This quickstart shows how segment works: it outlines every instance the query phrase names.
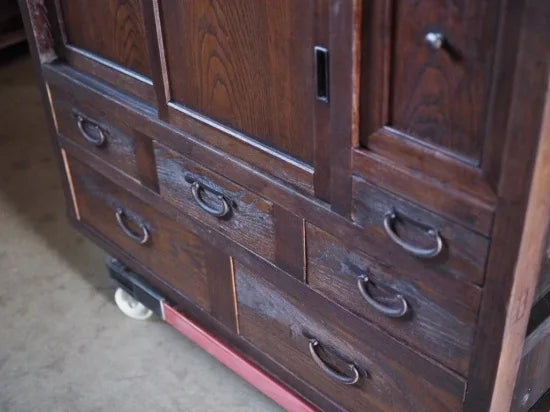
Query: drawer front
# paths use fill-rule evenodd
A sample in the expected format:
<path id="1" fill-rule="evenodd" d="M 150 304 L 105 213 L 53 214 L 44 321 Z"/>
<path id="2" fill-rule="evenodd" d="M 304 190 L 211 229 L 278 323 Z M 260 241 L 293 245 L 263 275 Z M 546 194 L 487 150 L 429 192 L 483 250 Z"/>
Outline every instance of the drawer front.
<path id="1" fill-rule="evenodd" d="M 548 234 L 547 236 L 545 252 L 543 254 L 541 266 L 536 293 L 535 300 L 539 300 L 550 291 L 550 237 Z"/>
<path id="2" fill-rule="evenodd" d="M 481 293 L 478 287 L 427 273 L 417 273 L 405 271 L 398 272 L 366 255 L 348 248 L 336 238 L 308 223 L 306 232 L 307 248 L 308 285 L 313 289 L 354 313 L 375 323 L 391 334 L 463 375 L 467 373 L 474 334 L 478 307 Z"/>
<path id="3" fill-rule="evenodd" d="M 163 278 L 168 283 L 200 306 L 208 310 L 210 306 L 207 284 L 207 253 L 210 247 L 197 237 L 130 194 L 76 159 L 69 158 L 69 166 L 79 220 L 112 242 Z"/>
<path id="4" fill-rule="evenodd" d="M 353 218 L 355 223 L 364 228 L 365 242 L 361 247 L 371 254 L 376 246 L 380 258 L 389 263 L 400 262 L 403 270 L 420 272 L 429 271 L 434 274 L 448 276 L 452 278 L 480 284 L 483 282 L 489 243 L 489 239 L 468 230 L 461 226 L 378 188 L 365 180 L 353 177 Z"/>
<path id="5" fill-rule="evenodd" d="M 60 135 L 70 139 L 87 150 L 92 152 L 131 177 L 138 179 L 138 171 L 135 152 L 135 142 L 132 129 L 122 121 L 113 117 L 101 109 L 94 106 L 77 94 L 68 91 L 54 84 L 50 84 L 50 93 L 57 126 L 57 130 Z"/>
<path id="6" fill-rule="evenodd" d="M 168 201 L 181 209 L 192 217 L 204 223 L 249 249 L 273 261 L 275 253 L 275 243 L 273 209 L 273 204 L 238 185 L 210 171 L 189 159 L 155 142 L 155 152 L 160 192 L 161 196 Z"/>
<path id="7" fill-rule="evenodd" d="M 277 287 L 250 269 L 236 262 L 235 271 L 240 334 L 283 366 L 346 410 L 368 411 L 439 411 L 460 410 L 462 397 L 465 387 L 464 381 L 402 345 L 376 328 L 362 322 L 357 318 L 344 312 L 309 289 L 286 276 L 277 277 Z"/>

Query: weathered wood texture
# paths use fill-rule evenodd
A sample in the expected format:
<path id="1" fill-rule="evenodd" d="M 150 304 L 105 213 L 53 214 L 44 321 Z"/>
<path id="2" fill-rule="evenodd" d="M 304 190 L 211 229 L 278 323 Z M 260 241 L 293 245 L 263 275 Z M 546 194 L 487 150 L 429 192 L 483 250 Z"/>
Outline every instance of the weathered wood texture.
<path id="1" fill-rule="evenodd" d="M 62 148 L 69 214 L 82 231 L 161 290 L 177 310 L 202 325 L 323 410 L 474 410 L 505 409 L 510 402 L 529 313 L 535 293 L 537 265 L 543 262 L 537 298 L 547 293 L 544 215 L 540 206 L 549 194 L 534 160 L 548 149 L 541 141 L 549 68 L 549 4 L 534 0 L 463 1 L 313 0 L 302 1 L 104 0 L 89 3 L 60 0 L 20 0 L 38 72 L 44 75 L 42 87 L 54 135 Z M 532 405 L 547 386 L 543 355 L 549 342 L 539 332 L 546 323 L 542 303 L 535 307 L 527 345 L 532 348 L 521 367 L 517 393 L 533 388 L 526 404 Z M 339 386 L 312 362 L 304 332 L 317 335 L 320 357 L 342 374 L 352 373 L 348 363 L 354 361 L 362 373 L 356 386 Z M 415 248 L 432 249 L 437 243 L 433 228 L 442 238 L 442 252 L 433 258 L 414 257 L 398 239 Z M 386 314 L 405 300 L 408 312 L 398 319 Z M 151 233 L 144 246 L 132 241 L 144 228 Z M 441 33 L 441 47 L 431 47 L 425 38 Z M 122 224 L 132 232 L 124 233 L 115 216 L 116 207 L 123 207 Z M 384 220 L 390 210 L 395 213 L 390 236 Z M 212 216 L 225 202 L 230 210 L 224 217 Z M 327 50 L 326 61 L 316 58 L 315 46 Z M 201 184 L 193 196 L 192 181 Z"/>
<path id="2" fill-rule="evenodd" d="M 550 290 L 550 236 L 547 235 L 546 247 L 542 256 L 541 261 L 541 269 L 539 275 L 536 293 L 535 300 L 538 300 L 547 294 Z"/>
<path id="3" fill-rule="evenodd" d="M 477 311 L 481 296 L 481 290 L 474 286 L 453 281 L 429 272 L 418 272 L 377 261 L 361 252 L 348 249 L 338 239 L 311 225 L 307 225 L 308 283 L 313 289 L 356 314 L 373 322 L 393 335 L 406 341 L 418 350 L 426 353 L 463 375 L 467 373 L 469 362 L 469 355 L 473 341 Z M 368 292 L 381 303 L 393 307 L 399 307 L 396 295 L 400 295 L 407 301 L 408 311 L 403 317 L 395 318 L 387 317 L 368 304 L 358 289 L 358 278 L 364 274 L 369 277 Z"/>
<path id="4" fill-rule="evenodd" d="M 305 240 L 306 242 L 305 221 L 299 217 L 279 206 L 275 205 L 274 209 L 275 227 L 275 261 L 279 267 L 295 277 L 299 280 L 304 281 L 306 275 Z"/>
<path id="5" fill-rule="evenodd" d="M 541 74 L 539 87 L 545 90 L 544 100 L 536 116 L 541 116 L 538 145 L 524 225 L 522 232 L 519 253 L 514 272 L 512 287 L 506 310 L 506 321 L 504 327 L 502 348 L 497 373 L 491 411 L 498 411 L 509 406 L 511 397 L 511 391 L 518 378 L 520 384 L 536 387 L 535 399 L 542 395 L 550 385 L 550 373 L 542 364 L 546 362 L 550 365 L 549 338 L 533 352 L 530 361 L 538 362 L 543 372 L 538 376 L 529 376 L 526 381 L 521 382 L 522 376 L 517 374 L 521 356 L 519 350 L 523 343 L 529 319 L 529 314 L 535 298 L 538 279 L 540 273 L 542 259 L 546 257 L 546 234 L 549 228 L 550 212 L 550 197 L 547 192 L 550 182 L 550 53 L 547 52 L 537 57 L 541 59 L 538 64 L 546 69 L 545 77 Z M 531 8 L 528 2 L 526 14 L 537 12 L 537 18 L 531 22 L 541 30 L 546 27 L 546 35 L 550 34 L 547 24 L 550 19 L 550 6 Z M 524 352 L 530 352 L 530 346 L 549 332 L 550 317 L 525 340 Z M 530 41 L 539 42 L 545 37 L 539 33 Z M 535 49 L 527 49 L 532 52 L 542 52 L 538 46 L 529 46 Z"/>
<path id="6" fill-rule="evenodd" d="M 511 87 L 511 109 L 506 127 L 502 175 L 498 186 L 499 204 L 496 214 L 488 262 L 483 302 L 481 306 L 465 407 L 471 410 L 488 410 L 493 398 L 492 411 L 507 410 L 511 398 L 520 354 L 536 283 L 536 273 L 541 257 L 548 216 L 543 213 L 547 200 L 548 180 L 544 178 L 531 185 L 537 150 L 548 151 L 546 126 L 542 127 L 548 108 L 548 76 L 550 72 L 550 50 L 544 43 L 550 32 L 550 3 L 528 0 L 524 3 L 514 1 L 506 13 L 502 34 L 502 53 L 508 52 L 513 45 L 504 41 L 510 33 L 504 30 L 508 25 L 521 27 L 516 60 L 513 65 L 501 70 L 514 70 L 514 82 L 506 87 Z M 531 214 L 527 213 L 529 195 L 532 207 Z M 539 147 L 540 138 L 547 143 Z M 547 165 L 538 172 L 545 174 Z M 496 383 L 497 368 L 500 374 Z"/>
<path id="7" fill-rule="evenodd" d="M 130 176 L 138 178 L 138 170 L 135 153 L 135 144 L 132 134 L 132 128 L 115 117 L 111 113 L 107 113 L 84 99 L 77 93 L 72 93 L 66 89 L 52 84 L 49 89 L 56 121 L 57 133 L 73 140 L 83 147 L 103 158 Z M 79 115 L 82 119 L 80 121 L 82 130 L 79 127 Z M 93 142 L 104 141 L 98 145 Z"/>
<path id="8" fill-rule="evenodd" d="M 210 304 L 207 282 L 208 245 L 198 238 L 139 200 L 133 197 L 122 188 L 114 184 L 88 167 L 73 159 L 69 159 L 72 180 L 81 221 L 118 245 L 153 271 L 163 274 L 163 279 L 208 311 Z M 119 207 L 123 212 L 123 224 L 138 236 L 142 236 L 143 226 L 149 234 L 149 240 L 144 244 L 140 244 L 129 237 L 122 229 L 114 213 Z"/>
<path id="9" fill-rule="evenodd" d="M 212 315 L 232 331 L 237 333 L 237 321 L 233 264 L 231 257 L 215 248 L 209 247 L 206 251 L 206 262 L 210 303 L 210 311 Z"/>
<path id="10" fill-rule="evenodd" d="M 273 260 L 275 255 L 275 239 L 272 203 L 214 173 L 192 161 L 157 143 L 155 147 L 155 152 L 161 196 L 193 217 L 203 222 L 268 259 Z M 227 202 L 230 209 L 227 215 L 221 218 L 213 216 L 203 210 L 193 195 L 191 186 L 196 180 L 205 189 L 201 191 L 202 201 L 215 208 L 219 208 L 222 201 Z M 221 195 L 224 201 L 217 197 Z"/>
<path id="11" fill-rule="evenodd" d="M 387 259 L 401 262 L 405 269 L 422 271 L 431 271 L 435 274 L 448 276 L 452 278 L 474 282 L 479 284 L 483 283 L 486 258 L 488 252 L 489 240 L 485 238 L 459 226 L 413 204 L 405 201 L 359 178 L 353 178 L 353 220 L 364 229 L 365 237 L 365 250 L 368 250 L 369 240 L 374 238 L 386 252 Z M 434 258 L 418 259 L 391 240 L 384 227 L 385 216 L 392 211 L 397 215 L 392 228 L 402 240 L 415 247 L 430 249 L 435 247 L 436 241 L 434 235 L 429 235 L 428 230 L 437 230 L 443 241 L 443 248 L 440 254 Z"/>
<path id="12" fill-rule="evenodd" d="M 402 346 L 396 351 L 396 342 L 380 333 L 377 329 L 361 323 L 358 319 L 348 316 L 306 288 L 301 287 L 288 277 L 276 288 L 259 273 L 237 263 L 236 268 L 236 278 L 240 331 L 241 335 L 306 381 L 312 383 L 321 391 L 337 401 L 343 408 L 351 410 L 422 410 L 439 411 L 459 408 L 465 383 Z M 349 386 L 336 382 L 315 365 L 308 348 L 308 341 L 312 338 L 318 339 L 325 360 L 343 375 L 350 375 L 349 364 L 353 363 L 359 370 L 360 376 L 358 384 Z M 417 391 L 418 385 L 423 387 L 425 391 Z"/>
<path id="13" fill-rule="evenodd" d="M 550 316 L 535 330 L 526 338 L 522 355 L 518 370 L 515 387 L 511 404 L 511 410 L 516 411 L 522 411 L 529 410 L 541 396 L 550 389 L 550 353 L 548 350 L 550 343 Z"/>

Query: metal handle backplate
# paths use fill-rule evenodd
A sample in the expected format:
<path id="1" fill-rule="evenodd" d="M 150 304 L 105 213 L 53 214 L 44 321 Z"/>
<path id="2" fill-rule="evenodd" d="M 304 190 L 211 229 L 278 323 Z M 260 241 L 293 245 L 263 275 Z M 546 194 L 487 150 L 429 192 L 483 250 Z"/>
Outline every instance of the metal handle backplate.
<path id="1" fill-rule="evenodd" d="M 370 281 L 367 275 L 360 275 L 357 281 L 357 286 L 360 293 L 366 302 L 372 307 L 379 312 L 389 317 L 396 318 L 403 317 L 407 313 L 408 309 L 408 303 L 401 294 L 396 294 L 394 300 L 399 303 L 395 307 L 391 307 L 381 303 L 374 299 L 369 292 L 367 288 L 367 285 Z"/>
<path id="2" fill-rule="evenodd" d="M 412 245 L 400 238 L 393 228 L 394 222 L 397 217 L 395 211 L 391 210 L 385 215 L 383 223 L 385 231 L 392 241 L 393 241 L 408 252 L 419 258 L 433 258 L 440 254 L 443 248 L 443 241 L 439 233 L 436 229 L 431 229 L 427 230 L 427 234 L 435 240 L 435 246 L 432 248 L 423 248 Z"/>
<path id="3" fill-rule="evenodd" d="M 194 181 L 191 185 L 191 191 L 194 199 L 201 209 L 213 216 L 220 218 L 228 215 L 231 210 L 229 203 L 223 196 L 210 189 L 205 186 L 201 185 L 198 181 Z M 201 193 L 203 191 L 209 191 L 215 195 L 219 202 L 219 206 L 212 206 L 206 203 L 202 198 Z"/>
<path id="4" fill-rule="evenodd" d="M 349 363 L 348 366 L 352 372 L 352 376 L 348 376 L 338 372 L 324 362 L 318 354 L 316 348 L 321 345 L 318 340 L 314 338 L 309 339 L 309 350 L 312 358 L 318 367 L 329 376 L 336 381 L 343 384 L 348 385 L 352 385 L 356 384 L 359 380 L 360 376 L 359 372 L 357 368 L 353 363 Z"/>
<path id="5" fill-rule="evenodd" d="M 77 114 L 76 116 L 78 129 L 86 141 L 91 144 L 98 147 L 103 145 L 106 141 L 106 137 L 105 133 L 99 125 L 87 119 L 82 116 Z M 86 125 L 93 128 L 97 131 L 97 136 L 93 136 L 88 133 L 86 129 Z"/>
<path id="6" fill-rule="evenodd" d="M 115 212 L 116 219 L 119 226 L 126 235 L 131 239 L 137 243 L 143 245 L 147 243 L 150 239 L 150 235 L 149 231 L 143 222 L 139 222 L 134 219 L 133 220 L 139 227 L 142 233 L 138 234 L 133 232 L 126 224 L 125 221 L 128 217 L 125 213 L 123 209 L 119 207 Z"/>

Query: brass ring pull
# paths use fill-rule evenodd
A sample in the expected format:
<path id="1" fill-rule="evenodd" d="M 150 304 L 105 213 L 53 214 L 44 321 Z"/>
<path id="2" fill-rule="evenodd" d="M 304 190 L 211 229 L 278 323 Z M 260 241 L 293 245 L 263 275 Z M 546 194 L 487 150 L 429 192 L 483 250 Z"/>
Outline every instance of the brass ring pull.
<path id="1" fill-rule="evenodd" d="M 352 363 L 348 364 L 349 367 L 352 373 L 352 376 L 348 376 L 340 373 L 336 371 L 324 362 L 317 353 L 316 347 L 320 345 L 319 341 L 315 338 L 309 339 L 309 350 L 312 357 L 317 366 L 324 372 L 333 379 L 340 383 L 347 385 L 353 385 L 358 382 L 360 377 L 359 372 L 356 366 Z"/>
<path id="2" fill-rule="evenodd" d="M 403 317 L 407 313 L 408 309 L 408 303 L 401 294 L 397 294 L 394 299 L 399 302 L 399 306 L 395 307 L 390 307 L 383 304 L 374 299 L 370 294 L 367 289 L 366 285 L 370 281 L 367 275 L 360 275 L 357 281 L 357 286 L 362 296 L 369 305 L 379 312 L 389 317 L 396 318 Z"/>
<path id="3" fill-rule="evenodd" d="M 400 238 L 393 228 L 393 224 L 397 216 L 395 212 L 392 210 L 385 215 L 383 225 L 387 234 L 391 239 L 393 241 L 408 252 L 419 258 L 433 258 L 440 254 L 443 248 L 443 241 L 437 230 L 433 229 L 428 229 L 427 234 L 432 237 L 433 237 L 436 243 L 434 247 L 429 249 L 417 247 L 406 242 Z"/>
<path id="4" fill-rule="evenodd" d="M 204 202 L 201 196 L 201 191 L 208 191 L 209 189 L 201 185 L 198 181 L 194 181 L 191 185 L 192 194 L 197 204 L 206 212 L 213 216 L 220 218 L 226 216 L 231 210 L 230 206 L 228 202 L 222 195 L 216 194 L 216 196 L 220 203 L 218 207 L 211 206 Z M 211 189 L 210 192 L 215 193 Z"/>
<path id="5" fill-rule="evenodd" d="M 80 132 L 86 141 L 91 144 L 98 147 L 103 145 L 106 141 L 106 137 L 104 132 L 99 125 L 87 119 L 82 116 L 77 114 L 76 116 L 78 128 Z M 85 128 L 85 123 L 97 130 L 98 136 L 93 136 L 88 133 Z"/>
<path id="6" fill-rule="evenodd" d="M 139 226 L 142 233 L 141 234 L 137 234 L 127 227 L 125 220 L 127 217 L 123 209 L 119 207 L 116 209 L 115 214 L 118 223 L 123 232 L 131 239 L 137 243 L 143 245 L 147 243 L 150 239 L 150 235 L 149 231 L 146 226 L 142 223 L 135 220 L 133 221 Z"/>

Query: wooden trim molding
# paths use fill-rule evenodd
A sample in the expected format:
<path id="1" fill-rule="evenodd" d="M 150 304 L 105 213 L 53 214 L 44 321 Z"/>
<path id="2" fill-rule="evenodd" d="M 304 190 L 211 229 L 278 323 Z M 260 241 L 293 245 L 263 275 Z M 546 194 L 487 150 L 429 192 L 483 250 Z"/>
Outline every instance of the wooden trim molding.
<path id="1" fill-rule="evenodd" d="M 71 197 L 73 204 L 75 218 L 80 221 L 80 214 L 77 199 L 75 193 L 73 181 L 67 156 L 65 149 L 60 149 L 63 162 L 65 169 L 67 181 L 69 188 Z"/>
<path id="2" fill-rule="evenodd" d="M 502 347 L 491 404 L 491 412 L 507 411 L 510 407 L 519 365 L 522 353 L 519 348 L 523 347 L 531 308 L 533 303 L 537 281 L 545 248 L 545 241 L 550 215 L 550 199 L 547 192 L 550 182 L 550 87 L 547 91 L 538 153 L 535 164 L 535 169 L 527 209 L 527 215 L 521 239 L 519 255 L 514 272 L 514 277 L 506 317 Z"/>
<path id="3" fill-rule="evenodd" d="M 503 171 L 498 184 L 499 203 L 496 210 L 484 289 L 470 369 L 464 409 L 470 411 L 505 411 L 513 390 L 517 360 L 510 359 L 511 344 L 522 345 L 532 297 L 524 283 L 532 276 L 540 259 L 528 262 L 536 250 L 527 251 L 536 246 L 537 236 L 544 236 L 544 225 L 548 216 L 543 216 L 543 199 L 538 199 L 544 191 L 539 192 L 545 172 L 539 162 L 549 155 L 544 147 L 547 143 L 548 79 L 550 68 L 550 51 L 545 40 L 550 34 L 550 27 L 547 23 L 550 16 L 550 3 L 536 0 L 521 0 L 506 9 L 498 47 L 509 51 L 510 45 L 506 42 L 507 30 L 519 25 L 521 30 L 514 63 L 501 69 L 514 71 L 514 81 L 510 86 L 510 111 L 503 136 L 504 153 L 501 162 Z M 540 235 L 533 234 L 532 230 L 540 230 Z M 505 313 L 513 316 L 506 320 Z M 546 186 L 550 180 L 546 177 Z M 521 355 L 521 348 L 516 348 Z"/>

